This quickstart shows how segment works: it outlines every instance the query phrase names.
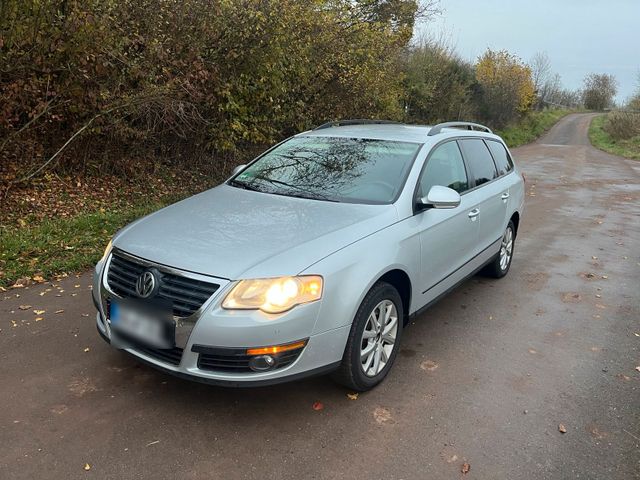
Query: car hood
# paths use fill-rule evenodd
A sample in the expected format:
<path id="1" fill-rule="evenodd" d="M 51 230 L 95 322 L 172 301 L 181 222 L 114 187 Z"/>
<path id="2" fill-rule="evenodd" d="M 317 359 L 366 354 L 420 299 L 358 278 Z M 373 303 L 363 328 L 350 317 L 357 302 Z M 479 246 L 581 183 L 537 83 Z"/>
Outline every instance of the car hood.
<path id="1" fill-rule="evenodd" d="M 193 272 L 230 279 L 269 277 L 283 275 L 296 275 L 312 264 L 340 249 L 397 221 L 397 211 L 393 205 L 367 205 L 329 202 L 274 195 L 240 189 L 223 184 L 153 213 L 125 227 L 114 237 L 114 246 L 126 252 L 157 263 Z"/>

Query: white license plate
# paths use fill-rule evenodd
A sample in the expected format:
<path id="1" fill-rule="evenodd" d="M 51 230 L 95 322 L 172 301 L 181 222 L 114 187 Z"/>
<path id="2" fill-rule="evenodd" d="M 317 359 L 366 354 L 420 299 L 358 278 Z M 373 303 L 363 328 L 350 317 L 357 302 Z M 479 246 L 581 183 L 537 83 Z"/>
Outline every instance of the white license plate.
<path id="1" fill-rule="evenodd" d="M 168 311 L 141 305 L 133 305 L 128 303 L 112 302 L 110 306 L 110 319 L 112 329 L 122 337 L 126 341 L 127 338 L 134 340 L 153 347 L 164 349 L 173 348 L 175 341 L 175 327 Z"/>

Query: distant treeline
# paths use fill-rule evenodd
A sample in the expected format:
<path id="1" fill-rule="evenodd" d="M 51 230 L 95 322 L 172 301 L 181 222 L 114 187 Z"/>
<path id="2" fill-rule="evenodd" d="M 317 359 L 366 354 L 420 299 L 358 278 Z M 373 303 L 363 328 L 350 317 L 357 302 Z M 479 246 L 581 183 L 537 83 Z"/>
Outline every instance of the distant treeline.
<path id="1" fill-rule="evenodd" d="M 328 120 L 346 118 L 382 118 L 424 123 L 455 119 L 478 120 L 499 128 L 545 105 L 575 107 L 581 102 L 580 94 L 564 91 L 548 72 L 541 72 L 505 51 L 487 51 L 474 65 L 464 61 L 439 41 L 412 42 L 414 23 L 433 14 L 438 3 L 412 0 L 3 0 L 0 4 L 0 182 L 7 184 L 25 181 L 52 169 L 84 173 L 118 171 L 134 174 L 156 162 L 219 162 Z"/>

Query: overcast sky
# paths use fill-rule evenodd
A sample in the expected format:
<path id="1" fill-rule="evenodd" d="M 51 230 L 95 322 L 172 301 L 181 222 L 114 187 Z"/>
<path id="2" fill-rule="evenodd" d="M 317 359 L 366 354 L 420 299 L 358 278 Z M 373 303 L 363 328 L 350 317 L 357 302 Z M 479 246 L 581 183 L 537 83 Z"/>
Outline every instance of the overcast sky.
<path id="1" fill-rule="evenodd" d="M 585 74 L 592 72 L 614 74 L 619 83 L 618 101 L 623 101 L 632 94 L 637 87 L 637 79 L 640 68 L 640 0 L 441 0 L 442 15 L 434 21 L 418 29 L 422 32 L 446 32 L 452 44 L 464 59 L 475 61 L 488 46 L 494 49 L 506 49 L 528 62 L 537 51 L 545 51 L 550 59 L 553 71 L 561 75 L 564 86 L 572 89 L 580 87 Z"/>

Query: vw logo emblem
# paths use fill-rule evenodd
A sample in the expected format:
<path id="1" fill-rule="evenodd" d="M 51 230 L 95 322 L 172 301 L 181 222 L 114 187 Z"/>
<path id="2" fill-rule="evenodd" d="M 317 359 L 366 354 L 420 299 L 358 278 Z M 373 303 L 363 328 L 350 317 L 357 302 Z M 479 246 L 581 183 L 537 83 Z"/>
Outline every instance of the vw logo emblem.
<path id="1" fill-rule="evenodd" d="M 140 298 L 148 298 L 155 291 L 156 283 L 156 278 L 152 271 L 146 271 L 138 277 L 136 284 L 136 291 Z"/>

